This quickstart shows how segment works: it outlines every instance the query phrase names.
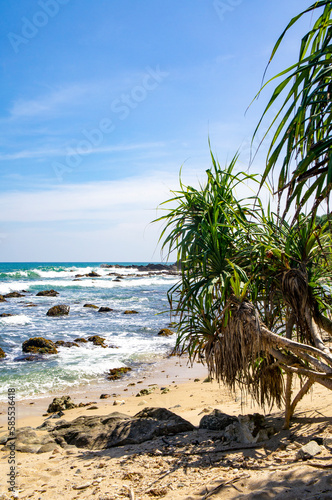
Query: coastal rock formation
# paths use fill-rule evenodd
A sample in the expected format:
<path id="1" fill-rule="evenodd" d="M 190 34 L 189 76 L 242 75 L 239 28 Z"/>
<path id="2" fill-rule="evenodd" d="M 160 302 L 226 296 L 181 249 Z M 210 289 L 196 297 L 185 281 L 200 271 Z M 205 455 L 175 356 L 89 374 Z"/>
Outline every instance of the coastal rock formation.
<path id="1" fill-rule="evenodd" d="M 57 354 L 57 350 L 55 344 L 50 340 L 46 339 L 42 337 L 35 337 L 23 342 L 22 347 L 23 352 L 29 353 L 50 354 Z"/>
<path id="2" fill-rule="evenodd" d="M 105 306 L 101 307 L 98 310 L 98 312 L 109 312 L 113 311 L 113 309 Z"/>
<path id="3" fill-rule="evenodd" d="M 66 395 L 68 396 L 63 396 L 58 398 L 54 398 L 52 402 L 49 406 L 47 410 L 47 413 L 53 413 L 69 409 L 75 408 L 78 406 L 71 400 L 70 396 Z"/>
<path id="4" fill-rule="evenodd" d="M 66 341 L 58 340 L 60 341 L 56 341 L 55 344 L 57 346 L 70 348 L 76 346 L 74 347 L 79 347 L 78 344 L 74 342 Z"/>
<path id="5" fill-rule="evenodd" d="M 84 276 L 91 277 L 98 277 L 102 276 L 100 275 L 94 271 L 93 271 L 89 273 Z"/>
<path id="6" fill-rule="evenodd" d="M 0 359 L 7 357 L 6 356 L 6 355 L 2 348 L 0 348 Z"/>
<path id="7" fill-rule="evenodd" d="M 67 445 L 74 445 L 79 448 L 98 449 L 104 449 L 116 446 L 122 446 L 126 444 L 139 444 L 159 436 L 173 435 L 194 430 L 194 426 L 183 418 L 164 408 L 146 408 L 132 417 L 116 412 L 112 413 L 107 416 L 82 416 L 77 418 L 71 422 L 59 422 L 51 432 L 51 434 L 57 443 L 64 447 Z"/>
<path id="8" fill-rule="evenodd" d="M 97 335 L 92 336 L 88 337 L 88 341 L 93 343 L 94 345 L 99 346 L 106 348 L 107 346 L 105 344 L 105 339 Z"/>
<path id="9" fill-rule="evenodd" d="M 89 342 L 84 338 L 77 338 L 73 340 L 75 341 L 73 342 L 85 343 Z"/>
<path id="10" fill-rule="evenodd" d="M 69 313 L 70 307 L 66 305 L 57 305 L 55 306 L 54 306 L 47 311 L 47 316 L 59 316 L 68 315 Z"/>
<path id="11" fill-rule="evenodd" d="M 56 291 L 52 289 L 51 290 L 47 290 L 41 291 L 36 294 L 36 296 L 49 296 L 53 297 L 59 295 L 59 292 Z"/>
<path id="12" fill-rule="evenodd" d="M 0 295 L 0 302 L 5 302 L 6 301 L 3 295 Z"/>
<path id="13" fill-rule="evenodd" d="M 107 377 L 108 380 L 117 380 L 123 377 L 124 374 L 132 370 L 130 367 L 119 367 L 121 368 L 110 369 L 108 374 Z"/>
<path id="14" fill-rule="evenodd" d="M 128 315 L 133 314 L 138 314 L 138 311 L 132 310 L 127 310 L 122 313 Z"/>
<path id="15" fill-rule="evenodd" d="M 99 307 L 93 304 L 87 303 L 82 307 L 87 308 L 89 308 L 98 309 Z"/>
<path id="16" fill-rule="evenodd" d="M 6 298 L 15 298 L 24 297 L 24 295 L 18 292 L 11 292 L 9 293 L 4 295 L 3 297 Z"/>
<path id="17" fill-rule="evenodd" d="M 0 313 L 0 317 L 8 317 L 15 316 L 13 314 L 9 313 L 2 313 L 1 315 Z"/>
<path id="18" fill-rule="evenodd" d="M 158 333 L 159 336 L 165 336 L 167 337 L 173 335 L 174 333 L 173 331 L 167 328 L 165 328 L 161 329 Z"/>

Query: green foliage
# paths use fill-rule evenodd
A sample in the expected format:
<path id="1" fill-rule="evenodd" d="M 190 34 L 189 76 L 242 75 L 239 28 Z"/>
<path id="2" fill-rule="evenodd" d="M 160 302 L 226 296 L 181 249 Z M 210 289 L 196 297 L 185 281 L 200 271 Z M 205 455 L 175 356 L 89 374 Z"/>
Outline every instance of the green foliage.
<path id="1" fill-rule="evenodd" d="M 327 0 L 317 2 L 291 20 L 274 47 L 270 60 L 273 59 L 288 30 L 304 15 L 322 9 L 311 30 L 302 38 L 298 61 L 268 81 L 263 87 L 280 78 L 284 78 L 276 86 L 254 134 L 254 138 L 268 111 L 283 98 L 282 104 L 272 121 L 266 133 L 275 130 L 268 151 L 266 168 L 262 178 L 262 184 L 272 170 L 281 163 L 277 190 L 280 197 L 287 188 L 286 214 L 293 202 L 297 208 L 294 220 L 311 196 L 314 196 L 313 209 L 314 214 L 323 200 L 327 199 L 332 188 L 332 132 L 331 114 L 332 98 L 332 2 Z"/>

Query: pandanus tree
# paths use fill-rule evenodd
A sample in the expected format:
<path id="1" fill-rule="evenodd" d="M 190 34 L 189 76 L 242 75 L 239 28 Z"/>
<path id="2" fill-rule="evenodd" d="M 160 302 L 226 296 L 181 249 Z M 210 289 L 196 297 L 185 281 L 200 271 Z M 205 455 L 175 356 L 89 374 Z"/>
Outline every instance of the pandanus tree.
<path id="1" fill-rule="evenodd" d="M 177 351 L 187 351 L 191 360 L 201 357 L 207 365 L 211 375 L 233 388 L 238 384 L 262 405 L 285 404 L 285 427 L 288 427 L 296 405 L 316 381 L 332 390 L 332 352 L 328 345 L 332 328 L 330 316 L 332 281 L 332 242 L 328 216 L 325 224 L 315 215 L 323 200 L 328 200 L 332 185 L 332 135 L 331 131 L 332 59 L 332 2 L 319 1 L 291 20 L 279 39 L 271 55 L 272 60 L 288 29 L 304 14 L 320 9 L 320 15 L 301 43 L 299 61 L 274 78 L 285 78 L 278 83 L 255 132 L 254 137 L 271 108 L 286 94 L 280 108 L 268 129 L 275 129 L 268 153 L 266 169 L 261 178 L 245 173 L 236 173 L 236 157 L 222 170 L 211 152 L 212 166 L 207 172 L 206 182 L 197 189 L 180 183 L 180 189 L 162 207 L 171 207 L 157 220 L 164 220 L 165 226 L 161 239 L 167 252 L 176 251 L 181 267 L 181 279 L 169 292 L 170 309 L 176 316 L 178 324 Z M 268 177 L 278 166 L 281 161 L 278 179 L 277 196 L 287 195 L 283 215 L 264 208 L 258 196 L 239 200 L 235 194 L 239 185 L 257 181 L 258 192 Z M 298 393 L 292 398 L 294 375 L 302 381 Z M 308 201 L 312 203 L 309 217 L 302 214 Z M 294 206 L 292 218 L 287 215 Z"/>

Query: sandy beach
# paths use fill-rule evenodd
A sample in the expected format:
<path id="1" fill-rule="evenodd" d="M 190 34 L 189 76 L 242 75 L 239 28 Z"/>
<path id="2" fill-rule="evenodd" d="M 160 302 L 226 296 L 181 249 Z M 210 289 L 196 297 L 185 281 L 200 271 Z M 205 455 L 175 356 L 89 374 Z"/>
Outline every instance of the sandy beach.
<path id="1" fill-rule="evenodd" d="M 274 425 L 276 432 L 269 440 L 249 445 L 220 443 L 217 431 L 197 430 L 201 418 L 216 409 L 233 416 L 265 412 L 249 399 L 244 398 L 240 391 L 233 392 L 213 381 L 207 382 L 207 368 L 200 364 L 188 368 L 186 360 L 173 357 L 162 361 L 157 369 L 147 369 L 141 378 L 126 376 L 120 381 L 109 382 L 109 399 L 99 399 L 105 388 L 94 387 L 84 392 L 73 392 L 71 396 L 74 402 L 92 402 L 89 406 L 65 411 L 61 419 L 70 422 L 80 416 L 107 415 L 117 411 L 133 417 L 144 408 L 166 408 L 193 424 L 196 430 L 174 436 L 158 437 L 140 444 L 120 446 L 99 450 L 71 447 L 64 449 L 60 447 L 45 453 L 28 453 L 16 452 L 16 473 L 17 499 L 62 499 L 95 498 L 99 500 L 126 498 L 143 500 L 152 498 L 179 499 L 199 499 L 212 498 L 235 499 L 239 498 L 262 499 L 274 498 L 287 499 L 332 499 L 332 460 L 330 448 L 321 446 L 321 452 L 311 459 L 304 461 L 298 458 L 298 450 L 313 438 L 320 442 L 332 433 L 332 393 L 318 384 L 299 404 L 290 430 L 282 430 L 282 412 L 276 408 L 266 409 L 265 415 Z M 17 428 L 39 426 L 49 418 L 45 411 L 54 396 L 17 402 Z M 9 452 L 1 450 L 0 499 L 11 498 L 6 485 L 9 468 Z M 7 432 L 6 404 L 1 404 L 0 440 Z M 137 392 L 154 387 L 150 394 L 138 397 Z"/>

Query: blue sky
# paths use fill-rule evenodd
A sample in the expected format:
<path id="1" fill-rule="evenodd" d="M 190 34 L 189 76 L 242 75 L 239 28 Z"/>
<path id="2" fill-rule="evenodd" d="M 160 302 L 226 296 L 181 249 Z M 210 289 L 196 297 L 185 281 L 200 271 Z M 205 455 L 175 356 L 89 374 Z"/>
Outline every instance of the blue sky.
<path id="1" fill-rule="evenodd" d="M 225 164 L 240 147 L 240 168 L 248 168 L 250 138 L 269 95 L 268 90 L 244 113 L 260 87 L 264 70 L 274 44 L 290 18 L 312 3 L 302 0 L 280 0 L 274 3 L 262 0 L 102 0 L 27 0 L 19 2 L 2 2 L 0 22 L 1 37 L 0 158 L 0 261 L 160 261 L 160 253 L 157 244 L 161 225 L 148 223 L 156 217 L 156 207 L 169 196 L 170 189 L 177 189 L 179 168 L 183 164 L 184 183 L 196 183 L 210 166 L 208 137 L 221 164 Z M 268 73 L 269 77 L 296 59 L 300 38 L 310 27 L 312 20 L 308 15 L 287 37 Z M 264 145 L 251 170 L 261 172 L 264 160 Z"/>

